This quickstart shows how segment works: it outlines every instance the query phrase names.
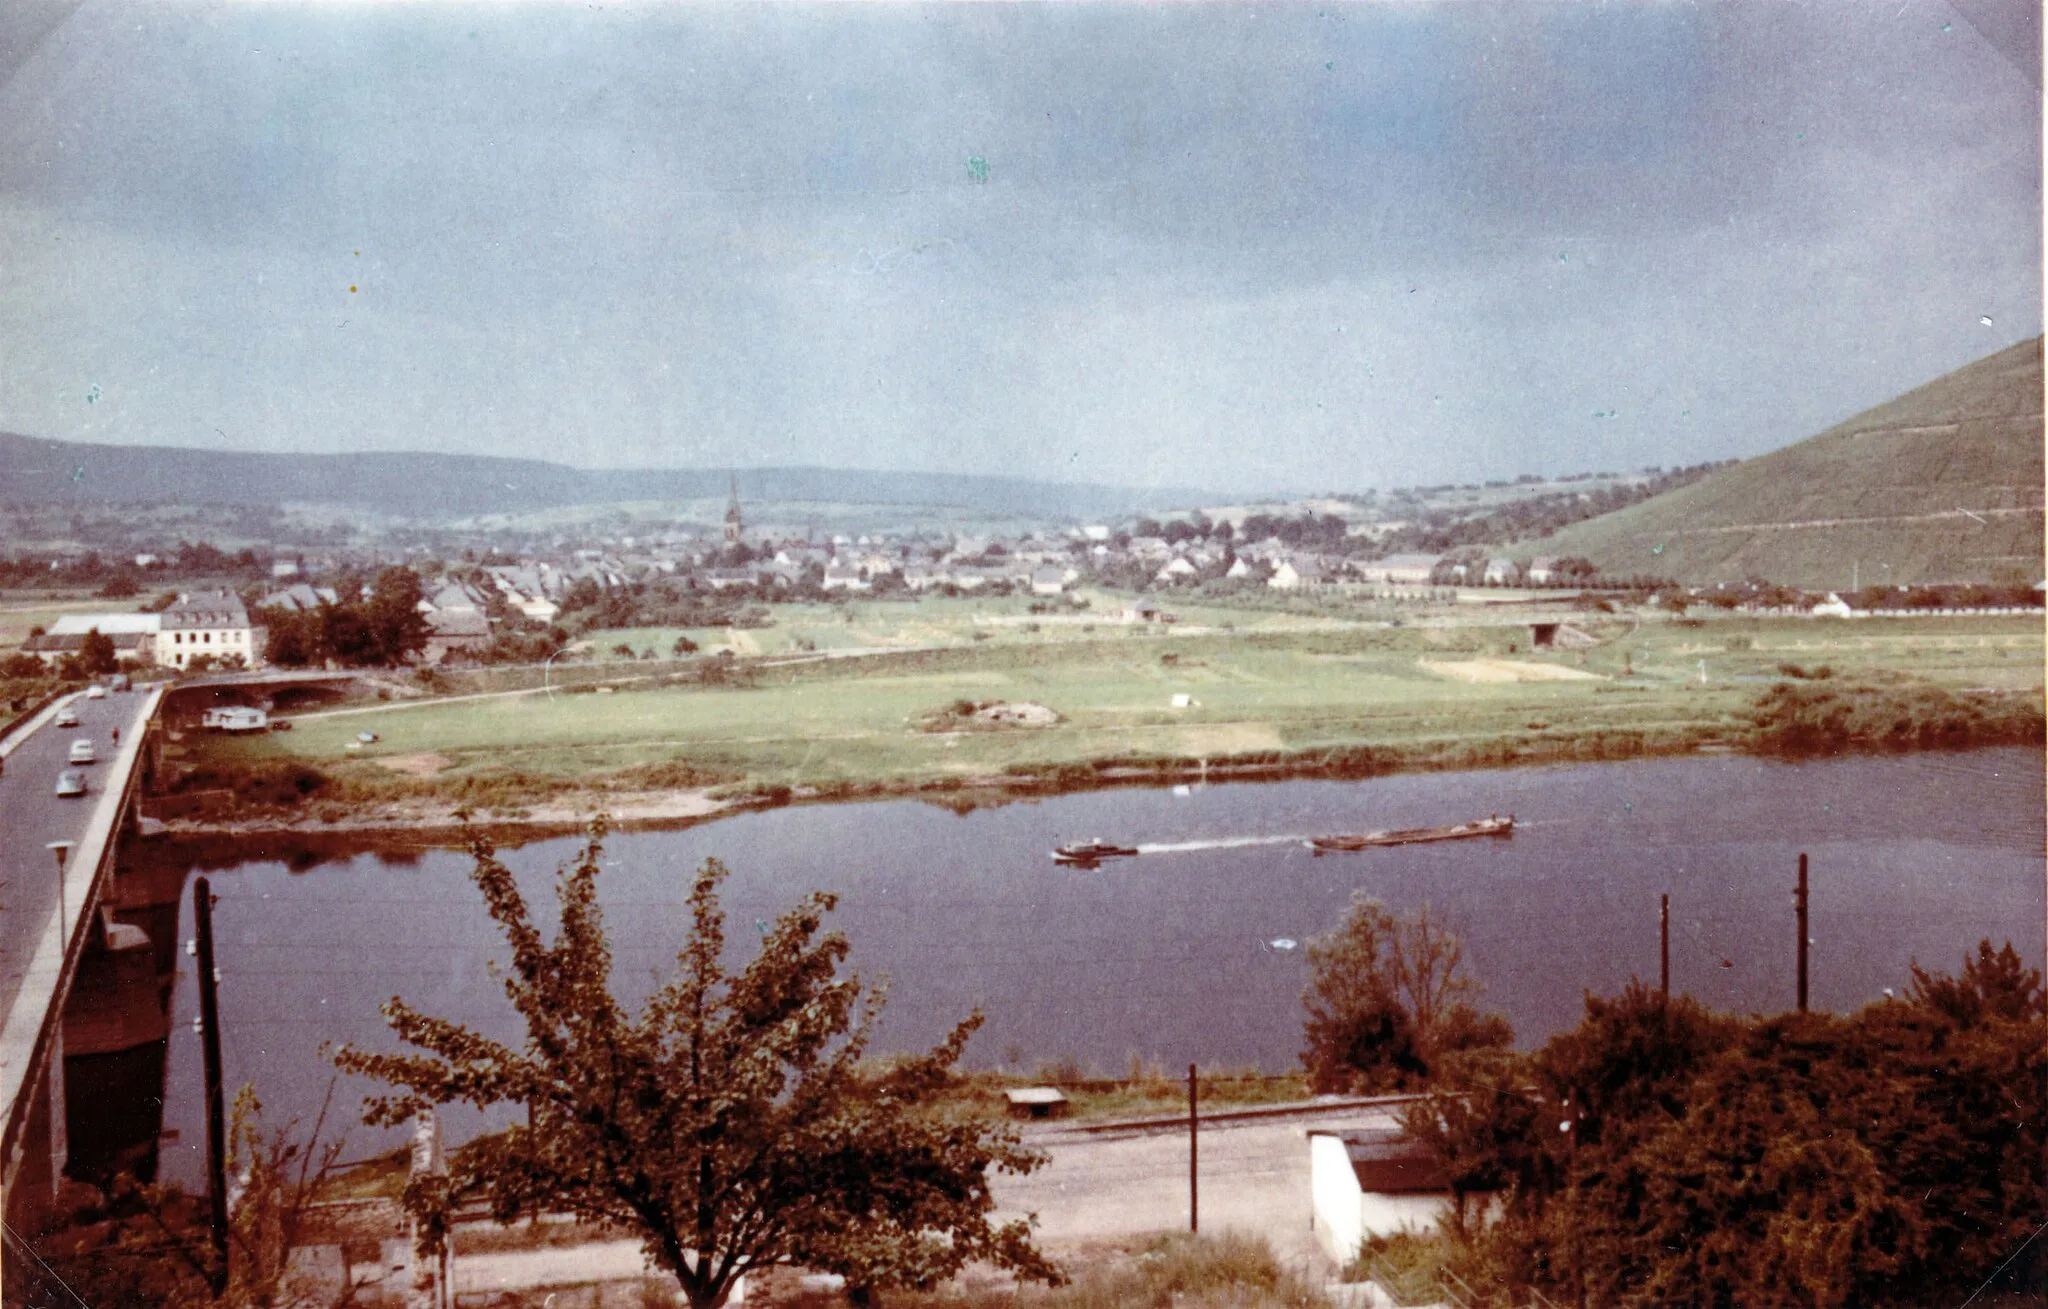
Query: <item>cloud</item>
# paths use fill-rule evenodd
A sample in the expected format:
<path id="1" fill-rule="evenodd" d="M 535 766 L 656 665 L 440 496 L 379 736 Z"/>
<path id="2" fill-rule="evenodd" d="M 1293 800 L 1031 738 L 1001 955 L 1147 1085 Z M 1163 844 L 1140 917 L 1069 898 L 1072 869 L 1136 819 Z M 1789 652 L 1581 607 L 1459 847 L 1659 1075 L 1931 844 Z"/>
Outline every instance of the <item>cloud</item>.
<path id="1" fill-rule="evenodd" d="M 1152 6 L 86 6 L 41 41 L 0 88 L 0 224 L 9 294 L 0 298 L 0 426 L 61 438 L 187 443 L 218 428 L 249 447 L 458 449 L 566 457 L 583 464 L 805 462 L 1185 483 L 1348 486 L 1756 454 L 2039 329 L 2039 92 L 1970 25 L 1918 2 L 1896 11 L 1754 5 Z"/>

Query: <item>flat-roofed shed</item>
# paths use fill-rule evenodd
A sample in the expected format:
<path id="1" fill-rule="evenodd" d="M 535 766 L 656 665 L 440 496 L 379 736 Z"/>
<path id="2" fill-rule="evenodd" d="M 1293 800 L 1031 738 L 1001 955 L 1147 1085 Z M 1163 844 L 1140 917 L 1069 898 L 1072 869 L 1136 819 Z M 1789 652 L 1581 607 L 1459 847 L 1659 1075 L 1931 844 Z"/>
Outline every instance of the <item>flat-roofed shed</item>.
<path id="1" fill-rule="evenodd" d="M 1011 1088 L 1005 1092 L 1009 1115 L 1017 1118 L 1040 1119 L 1064 1117 L 1069 1108 L 1069 1101 L 1059 1089 L 1049 1086 Z"/>

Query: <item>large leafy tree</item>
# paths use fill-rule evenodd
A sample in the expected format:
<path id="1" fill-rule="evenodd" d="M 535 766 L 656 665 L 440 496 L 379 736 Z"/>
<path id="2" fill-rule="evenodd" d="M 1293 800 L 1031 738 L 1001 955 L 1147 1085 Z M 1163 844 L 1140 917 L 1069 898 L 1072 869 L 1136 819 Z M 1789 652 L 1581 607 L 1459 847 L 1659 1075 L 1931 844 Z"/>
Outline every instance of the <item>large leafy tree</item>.
<path id="1" fill-rule="evenodd" d="M 114 672 L 119 666 L 115 644 L 111 637 L 100 632 L 95 626 L 82 638 L 77 658 L 81 672 L 88 676 L 98 676 Z"/>
<path id="2" fill-rule="evenodd" d="M 1308 943 L 1312 978 L 1304 999 L 1306 1008 L 1304 1065 L 1317 1092 L 1391 1091 L 1424 1086 L 1467 1068 L 1511 1044 L 1512 1030 L 1503 1018 L 1478 1011 L 1471 1002 L 1481 989 L 1465 967 L 1462 942 L 1425 908 L 1412 918 L 1398 919 L 1379 902 L 1359 894 L 1339 929 Z"/>
<path id="3" fill-rule="evenodd" d="M 865 1059 L 883 996 L 840 970 L 849 948 L 843 935 L 819 930 L 835 897 L 813 893 L 768 928 L 754 959 L 730 973 L 718 888 L 728 871 L 714 859 L 697 871 L 688 901 L 693 921 L 674 976 L 633 1015 L 610 992 L 611 955 L 596 891 L 605 821 L 597 819 L 581 852 L 557 877 L 560 929 L 545 941 L 510 873 L 485 839 L 473 840 L 474 878 L 512 953 L 504 989 L 525 1027 L 523 1044 L 505 1044 L 392 999 L 383 1009 L 392 1031 L 421 1054 L 339 1050 L 338 1065 L 403 1089 L 369 1102 L 368 1121 L 395 1125 L 428 1105 L 525 1106 L 528 1121 L 458 1152 L 447 1181 L 413 1187 L 407 1202 L 432 1225 L 457 1198 L 482 1194 L 504 1222 L 546 1207 L 638 1231 L 652 1262 L 674 1276 L 695 1309 L 717 1309 L 744 1273 L 786 1260 L 843 1274 L 857 1291 L 932 1284 L 976 1260 L 1051 1282 L 1061 1275 L 1030 1243 L 1030 1219 L 994 1224 L 988 1170 L 1028 1172 L 1042 1161 L 1009 1128 L 945 1108 L 937 1095 L 981 1016 L 973 1014 L 927 1054 L 878 1064 Z"/>
<path id="4" fill-rule="evenodd" d="M 417 573 L 408 567 L 394 566 L 380 571 L 364 605 L 366 624 L 377 662 L 395 665 L 423 649 L 429 634 L 429 627 L 418 607 L 424 595 L 423 585 Z"/>

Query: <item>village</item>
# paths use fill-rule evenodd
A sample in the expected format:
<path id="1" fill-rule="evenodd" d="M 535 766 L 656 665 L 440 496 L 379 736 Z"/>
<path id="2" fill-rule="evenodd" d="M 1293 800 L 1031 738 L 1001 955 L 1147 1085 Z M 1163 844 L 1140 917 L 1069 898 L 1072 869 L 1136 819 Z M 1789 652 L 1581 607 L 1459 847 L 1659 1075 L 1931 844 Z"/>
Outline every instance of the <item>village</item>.
<path id="1" fill-rule="evenodd" d="M 234 559 L 209 546 L 166 547 L 111 566 L 97 555 L 48 558 L 47 572 L 65 578 L 107 576 L 97 588 L 68 594 L 114 596 L 157 591 L 157 598 L 126 610 L 67 600 L 22 639 L 19 649 L 51 669 L 77 657 L 90 633 L 107 639 L 120 666 L 199 672 L 304 664 L 308 656 L 275 649 L 268 629 L 288 616 L 370 599 L 370 580 L 384 568 L 401 567 L 418 577 L 423 632 L 407 659 L 422 666 L 535 661 L 559 653 L 583 630 L 649 625 L 628 597 L 655 585 L 663 595 L 702 597 L 709 621 L 675 626 L 748 626 L 742 606 L 921 597 L 1027 597 L 1041 622 L 1174 624 L 1176 601 L 1270 606 L 1275 603 L 1405 606 L 1443 615 L 1476 605 L 1528 602 L 1558 607 L 1604 593 L 1667 609 L 1848 617 L 1851 613 L 2014 612 L 2038 603 L 2039 587 L 1892 587 L 1809 592 L 1753 577 L 1741 585 L 1682 588 L 1653 574 L 1609 577 L 1584 558 L 1468 547 L 1432 553 L 1386 549 L 1410 524 L 1399 520 L 1350 525 L 1333 514 L 1204 513 L 942 539 L 917 529 L 825 537 L 750 531 L 736 492 L 719 533 L 686 528 L 567 542 L 513 558 L 488 547 L 435 558 L 425 548 L 275 549 L 267 561 L 251 550 Z M 1089 609 L 1081 593 L 1107 590 L 1129 598 L 1109 609 Z M 14 569 L 27 581 L 34 559 L 18 557 Z"/>

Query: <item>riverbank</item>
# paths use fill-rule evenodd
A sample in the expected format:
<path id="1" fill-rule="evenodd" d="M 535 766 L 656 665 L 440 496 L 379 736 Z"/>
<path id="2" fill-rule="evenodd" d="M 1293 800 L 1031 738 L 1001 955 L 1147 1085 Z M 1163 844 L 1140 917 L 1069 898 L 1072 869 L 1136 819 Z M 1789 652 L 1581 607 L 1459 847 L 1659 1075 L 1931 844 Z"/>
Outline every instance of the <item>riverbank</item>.
<path id="1" fill-rule="evenodd" d="M 1395 773 L 1673 756 L 1705 751 L 1811 755 L 1847 750 L 2039 743 L 2041 627 L 2025 618 L 1868 626 L 1771 619 L 1647 623 L 1579 651 L 1529 650 L 1525 626 L 1180 635 L 883 654 L 801 665 L 735 664 L 717 681 L 583 690 L 546 699 L 430 700 L 307 717 L 292 732 L 246 740 L 173 731 L 169 793 L 151 798 L 148 811 L 182 834 L 417 832 L 455 839 L 465 817 L 503 834 L 543 835 L 570 829 L 601 808 L 626 827 L 684 826 L 741 810 L 804 803 L 915 797 L 961 810 L 1076 791 L 1210 782 L 1374 777 Z M 942 730 L 987 705 L 1027 706 L 1035 712 L 1014 724 Z"/>

